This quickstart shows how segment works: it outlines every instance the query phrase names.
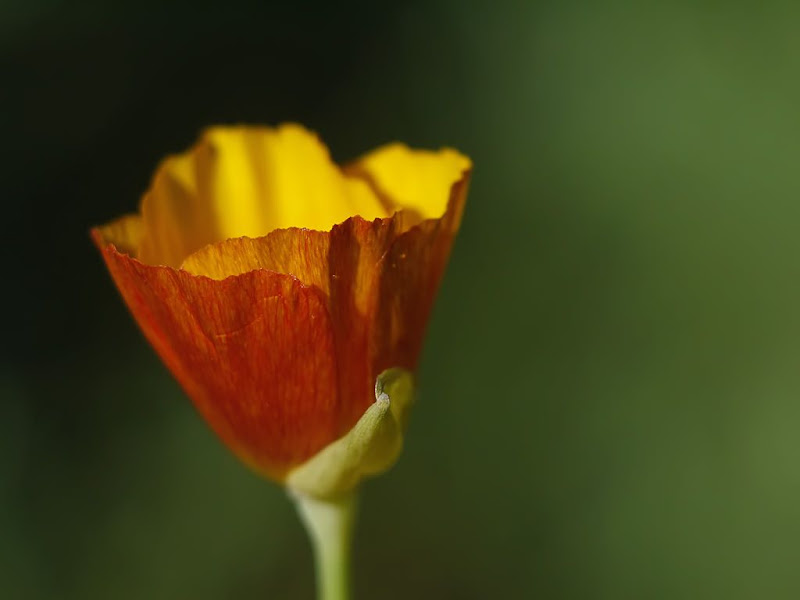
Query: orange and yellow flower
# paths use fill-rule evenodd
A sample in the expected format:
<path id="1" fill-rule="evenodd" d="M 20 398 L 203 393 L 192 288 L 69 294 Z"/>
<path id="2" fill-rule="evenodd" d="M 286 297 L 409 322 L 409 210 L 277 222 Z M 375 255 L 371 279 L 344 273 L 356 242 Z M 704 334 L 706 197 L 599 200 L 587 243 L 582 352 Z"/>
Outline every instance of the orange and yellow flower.
<path id="1" fill-rule="evenodd" d="M 461 219 L 471 167 L 469 159 L 453 150 L 417 151 L 397 143 L 380 148 L 342 169 L 335 165 L 317 136 L 294 124 L 277 128 L 223 127 L 208 129 L 191 151 L 164 160 L 141 202 L 140 210 L 91 231 L 115 282 L 142 331 L 212 428 L 235 453 L 259 471 L 278 481 L 350 430 L 373 402 L 376 376 L 391 367 L 415 370 L 432 304 Z"/>

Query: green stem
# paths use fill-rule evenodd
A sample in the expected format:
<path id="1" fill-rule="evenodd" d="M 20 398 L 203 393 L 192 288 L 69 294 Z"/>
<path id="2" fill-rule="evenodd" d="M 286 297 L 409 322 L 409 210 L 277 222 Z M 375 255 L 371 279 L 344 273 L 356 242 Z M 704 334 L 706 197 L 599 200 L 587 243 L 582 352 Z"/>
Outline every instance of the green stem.
<path id="1" fill-rule="evenodd" d="M 304 494 L 293 495 L 299 513 L 311 540 L 314 553 L 319 600 L 350 600 L 350 554 L 355 512 L 355 494 L 352 493 L 334 500 L 320 500 Z"/>

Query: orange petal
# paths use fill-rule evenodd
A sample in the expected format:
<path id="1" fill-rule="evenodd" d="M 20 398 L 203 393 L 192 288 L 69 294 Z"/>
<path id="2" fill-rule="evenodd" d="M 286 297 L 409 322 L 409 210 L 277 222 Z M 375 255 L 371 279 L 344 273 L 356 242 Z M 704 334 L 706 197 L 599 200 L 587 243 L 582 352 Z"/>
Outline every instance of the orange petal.
<path id="1" fill-rule="evenodd" d="M 372 323 L 372 372 L 376 374 L 392 367 L 403 367 L 413 372 L 417 365 L 428 321 L 461 219 L 469 185 L 470 172 L 466 171 L 458 181 L 451 186 L 446 212 L 438 219 L 428 219 L 400 234 L 393 242 L 381 261 L 380 276 L 374 310 L 370 319 Z"/>
<path id="2" fill-rule="evenodd" d="M 337 374 L 333 334 L 324 296 L 317 289 L 305 286 L 292 277 L 261 270 L 218 281 L 166 267 L 150 266 L 119 252 L 96 228 L 92 234 L 116 283 L 143 332 L 214 430 L 242 459 L 260 471 L 280 481 L 288 469 L 304 461 L 339 436 L 342 409 L 337 392 Z"/>
<path id="3" fill-rule="evenodd" d="M 335 226 L 328 232 L 293 229 L 278 230 L 260 238 L 237 238 L 208 246 L 189 256 L 182 266 L 187 272 L 220 280 L 258 270 L 287 274 L 320 291 L 327 303 L 336 351 L 342 414 L 339 433 L 344 434 L 374 400 L 373 391 L 376 374 L 371 370 L 371 329 L 367 317 L 376 313 L 382 260 L 401 230 L 405 215 L 398 213 L 394 218 L 369 221 L 355 217 Z"/>

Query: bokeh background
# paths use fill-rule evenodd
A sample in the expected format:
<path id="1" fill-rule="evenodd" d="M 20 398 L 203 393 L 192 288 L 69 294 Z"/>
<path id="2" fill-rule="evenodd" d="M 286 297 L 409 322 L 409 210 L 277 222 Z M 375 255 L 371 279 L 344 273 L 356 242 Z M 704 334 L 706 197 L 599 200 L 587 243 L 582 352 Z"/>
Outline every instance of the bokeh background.
<path id="1" fill-rule="evenodd" d="M 476 167 L 468 208 L 429 332 L 420 378 L 422 390 L 402 460 L 391 473 L 365 486 L 355 551 L 357 597 L 386 599 L 585 598 L 800 598 L 800 202 L 800 9 L 795 2 L 610 1 L 333 3 L 63 2 L 40 0 L 3 0 L 0 4 L 0 106 L 3 221 L 2 361 L 0 368 L 0 596 L 11 599 L 312 599 L 314 589 L 309 545 L 284 492 L 252 475 L 214 438 L 135 328 L 88 238 L 88 227 L 134 209 L 160 157 L 187 148 L 206 124 L 302 122 L 320 132 L 339 161 L 396 138 L 423 147 L 455 146 L 473 157 Z"/>

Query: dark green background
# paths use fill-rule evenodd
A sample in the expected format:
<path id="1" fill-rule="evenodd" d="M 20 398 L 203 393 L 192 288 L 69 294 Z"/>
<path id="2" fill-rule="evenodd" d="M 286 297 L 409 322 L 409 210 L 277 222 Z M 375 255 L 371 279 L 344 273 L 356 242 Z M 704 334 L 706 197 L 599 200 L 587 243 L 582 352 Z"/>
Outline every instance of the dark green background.
<path id="1" fill-rule="evenodd" d="M 358 599 L 609 598 L 800 598 L 800 237 L 800 38 L 797 2 L 469 2 L 240 4 L 82 3 L 6 0 L 0 6 L 0 171 L 3 207 L 2 359 L 0 376 L 0 596 L 11 599 L 208 599 L 313 598 L 309 544 L 282 490 L 253 476 L 217 442 L 135 328 L 87 236 L 88 227 L 134 209 L 159 158 L 188 146 L 207 123 L 299 121 L 319 131 L 341 161 L 395 138 L 422 147 L 455 146 L 473 157 L 477 169 L 462 229 L 431 325 L 421 371 L 421 395 L 402 460 L 391 473 L 365 486 L 355 552 Z"/>

